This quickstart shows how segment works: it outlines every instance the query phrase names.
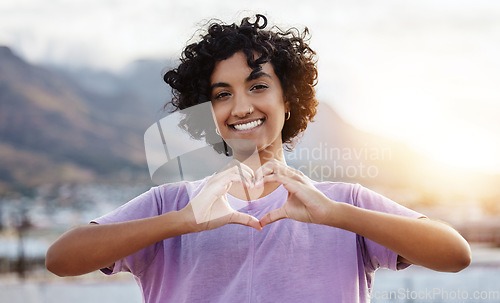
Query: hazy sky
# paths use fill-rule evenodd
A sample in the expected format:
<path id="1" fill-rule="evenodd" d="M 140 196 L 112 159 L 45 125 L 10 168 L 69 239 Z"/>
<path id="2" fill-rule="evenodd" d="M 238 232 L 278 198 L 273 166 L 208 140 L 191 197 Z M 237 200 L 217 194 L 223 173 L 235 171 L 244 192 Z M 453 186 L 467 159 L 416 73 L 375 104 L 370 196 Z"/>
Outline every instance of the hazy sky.
<path id="1" fill-rule="evenodd" d="M 329 102 L 349 122 L 360 128 L 402 140 L 418 150 L 446 163 L 500 173 L 500 91 L 497 87 L 500 82 L 500 1 L 494 0 L 430 0 L 408 1 L 395 0 L 291 1 L 248 1 L 246 6 L 240 1 L 217 0 L 213 1 L 61 0 L 8 0 L 0 2 L 0 44 L 7 45 L 32 62 L 46 62 L 76 66 L 89 66 L 119 70 L 130 61 L 140 57 L 166 57 L 175 58 L 200 24 L 213 17 L 232 22 L 247 14 L 261 12 L 267 14 L 271 23 L 285 26 L 308 26 L 312 34 L 312 46 L 319 55 L 319 77 L 318 94 L 320 101 Z"/>

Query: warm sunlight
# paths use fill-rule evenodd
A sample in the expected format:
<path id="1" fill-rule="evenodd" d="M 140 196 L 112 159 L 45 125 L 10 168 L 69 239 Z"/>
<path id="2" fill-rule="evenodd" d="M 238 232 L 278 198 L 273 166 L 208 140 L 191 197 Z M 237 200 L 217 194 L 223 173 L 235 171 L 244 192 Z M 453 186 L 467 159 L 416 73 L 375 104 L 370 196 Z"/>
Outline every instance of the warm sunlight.
<path id="1" fill-rule="evenodd" d="M 316 302 L 342 297 L 344 302 L 500 302 L 500 51 L 500 0 L 445 1 L 255 0 L 251 1 L 22 0 L 0 2 L 0 302 L 113 303 L 212 301 L 210 295 L 225 302 L 251 301 Z M 297 57 L 303 39 L 268 41 L 277 34 L 258 34 L 248 27 L 236 36 L 226 27 L 221 39 L 207 38 L 205 47 L 195 46 L 211 22 L 240 23 L 243 16 L 272 31 L 309 28 L 309 45 L 317 54 L 317 114 L 294 146 L 281 144 L 279 128 L 291 131 L 311 105 L 292 91 L 311 96 L 303 80 L 313 82 L 310 65 L 298 57 L 311 58 L 308 51 Z M 213 83 L 225 87 L 227 99 L 213 108 L 211 102 L 200 103 L 212 63 L 204 56 L 215 50 L 214 58 L 230 58 L 239 41 L 252 46 L 249 51 L 276 54 L 274 76 L 279 74 L 288 111 L 283 111 L 278 82 L 240 75 L 226 65 L 224 76 Z M 234 143 L 252 141 L 252 150 Z M 203 53 L 183 51 L 189 45 Z M 254 141 L 263 147 L 252 154 Z M 472 258 L 461 237 L 470 243 Z M 222 122 L 216 129 L 212 115 Z M 291 43 L 295 51 L 281 47 Z M 328 227 L 313 223 L 334 223 Z"/>
<path id="2" fill-rule="evenodd" d="M 419 103 L 410 101 L 402 102 L 400 98 L 392 99 L 388 96 L 383 102 L 367 102 L 359 106 L 366 108 L 363 112 L 356 112 L 352 118 L 358 121 L 361 129 L 401 141 L 416 151 L 442 164 L 460 169 L 465 169 L 483 173 L 496 174 L 500 173 L 500 143 L 498 139 L 498 123 L 488 119 L 487 111 L 483 110 L 482 114 L 467 118 L 455 113 L 450 114 L 445 103 L 419 101 Z M 378 94 L 383 95 L 383 92 L 374 90 L 374 97 Z M 474 110 L 473 105 L 469 104 L 470 110 Z"/>
<path id="3" fill-rule="evenodd" d="M 490 67 L 498 65 L 498 57 L 490 55 L 500 50 L 500 45 L 485 35 L 488 25 L 475 23 L 466 18 L 450 19 L 442 23 L 430 18 L 428 22 L 434 27 L 422 26 L 411 29 L 407 23 L 395 28 L 389 23 L 376 23 L 375 27 L 365 31 L 355 31 L 357 35 L 350 33 L 336 33 L 338 39 L 348 43 L 320 48 L 320 78 L 318 92 L 321 100 L 328 102 L 348 121 L 359 128 L 404 142 L 416 150 L 443 164 L 458 168 L 496 174 L 500 173 L 500 152 L 498 115 L 499 111 L 497 83 L 500 79 L 500 71 Z M 470 30 L 464 30 L 466 25 Z"/>
<path id="4" fill-rule="evenodd" d="M 423 133 L 421 138 L 416 137 L 413 142 L 408 142 L 411 146 L 443 164 L 449 165 L 456 168 L 473 170 L 486 173 L 498 173 L 500 170 L 500 160 L 498 157 L 500 150 L 493 134 L 488 133 L 485 130 L 475 129 L 473 127 L 467 128 L 459 124 L 457 125 L 448 125 L 444 128 L 443 125 L 428 125 L 429 132 Z M 434 133 L 430 130 L 434 128 Z"/>

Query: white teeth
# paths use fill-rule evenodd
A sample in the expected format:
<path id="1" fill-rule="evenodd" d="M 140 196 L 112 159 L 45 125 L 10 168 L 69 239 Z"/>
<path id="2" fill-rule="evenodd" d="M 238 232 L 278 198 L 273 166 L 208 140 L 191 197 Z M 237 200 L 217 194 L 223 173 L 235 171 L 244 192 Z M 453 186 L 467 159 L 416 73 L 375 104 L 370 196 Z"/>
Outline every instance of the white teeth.
<path id="1" fill-rule="evenodd" d="M 256 120 L 248 123 L 242 124 L 237 124 L 233 125 L 234 128 L 238 130 L 248 130 L 256 127 L 262 124 L 263 122 L 263 120 L 261 118 L 260 120 Z"/>

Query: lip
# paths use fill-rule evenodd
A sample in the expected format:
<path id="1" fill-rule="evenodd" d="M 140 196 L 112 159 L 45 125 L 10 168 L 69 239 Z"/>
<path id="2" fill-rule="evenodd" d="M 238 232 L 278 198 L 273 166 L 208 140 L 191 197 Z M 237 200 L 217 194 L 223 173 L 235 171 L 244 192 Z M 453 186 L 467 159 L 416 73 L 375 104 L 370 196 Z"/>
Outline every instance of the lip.
<path id="1" fill-rule="evenodd" d="M 259 128 L 265 123 L 266 119 L 266 118 L 262 117 L 264 118 L 258 118 L 242 120 L 238 121 L 234 123 L 228 123 L 227 125 L 231 131 L 242 133 L 251 132 Z M 262 123 L 259 125 L 253 128 L 245 130 L 237 130 L 234 126 L 234 125 L 238 125 L 250 123 L 256 121 L 260 121 L 258 120 L 262 120 Z"/>

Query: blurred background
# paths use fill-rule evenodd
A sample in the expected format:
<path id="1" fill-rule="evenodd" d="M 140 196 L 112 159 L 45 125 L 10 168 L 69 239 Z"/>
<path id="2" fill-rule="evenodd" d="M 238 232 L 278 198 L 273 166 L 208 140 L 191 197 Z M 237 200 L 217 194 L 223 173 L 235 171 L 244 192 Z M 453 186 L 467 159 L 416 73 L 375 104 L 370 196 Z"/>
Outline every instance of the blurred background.
<path id="1" fill-rule="evenodd" d="M 432 218 L 449 222 L 472 244 L 473 265 L 458 274 L 442 274 L 414 266 L 400 273 L 379 271 L 375 284 L 373 302 L 500 302 L 500 92 L 497 87 L 500 82 L 500 2 L 493 0 L 400 1 L 396 0 L 356 1 L 253 1 L 246 6 L 234 1 L 157 1 L 7 0 L 0 3 L 0 302 L 142 302 L 133 277 L 125 274 L 110 278 L 97 273 L 73 278 L 58 278 L 44 270 L 45 249 L 70 226 L 86 223 L 124 203 L 156 184 L 151 181 L 144 149 L 144 132 L 164 115 L 163 104 L 170 99 L 170 89 L 162 81 L 162 72 L 176 64 L 181 50 L 212 17 L 231 23 L 259 12 L 267 15 L 271 24 L 286 28 L 291 26 L 308 27 L 312 36 L 311 45 L 318 55 L 319 81 L 317 92 L 320 105 L 317 117 L 294 150 L 287 154 L 288 162 L 316 180 L 358 182 Z M 423 296 L 427 290 L 434 295 Z"/>

